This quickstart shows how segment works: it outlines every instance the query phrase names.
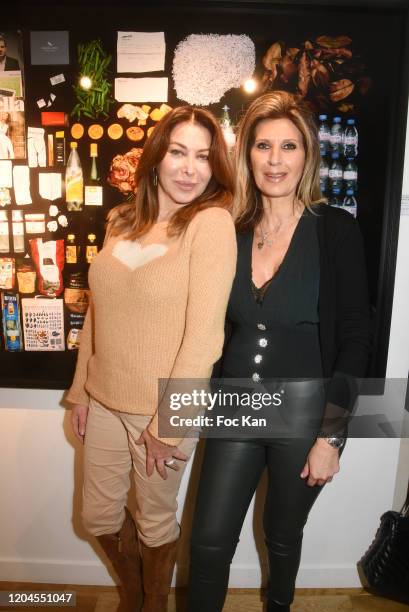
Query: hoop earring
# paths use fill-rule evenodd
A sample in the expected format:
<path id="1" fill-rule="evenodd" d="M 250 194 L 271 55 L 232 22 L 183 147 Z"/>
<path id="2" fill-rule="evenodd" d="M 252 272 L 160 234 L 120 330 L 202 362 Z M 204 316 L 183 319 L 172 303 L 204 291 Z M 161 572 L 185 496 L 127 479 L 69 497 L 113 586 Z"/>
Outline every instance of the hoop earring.
<path id="1" fill-rule="evenodd" d="M 156 168 L 153 168 L 153 184 L 156 188 L 158 184 L 158 176 Z"/>

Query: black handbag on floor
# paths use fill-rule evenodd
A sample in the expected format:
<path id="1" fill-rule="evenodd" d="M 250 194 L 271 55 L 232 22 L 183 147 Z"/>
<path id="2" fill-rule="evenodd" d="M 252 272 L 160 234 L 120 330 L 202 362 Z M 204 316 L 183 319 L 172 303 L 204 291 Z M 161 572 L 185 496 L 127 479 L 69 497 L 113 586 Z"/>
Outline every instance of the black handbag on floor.
<path id="1" fill-rule="evenodd" d="M 357 564 L 359 575 L 364 587 L 374 594 L 405 603 L 409 604 L 409 484 L 407 496 L 401 512 L 387 511 L 381 516 L 380 525 L 373 541 L 369 548 Z"/>

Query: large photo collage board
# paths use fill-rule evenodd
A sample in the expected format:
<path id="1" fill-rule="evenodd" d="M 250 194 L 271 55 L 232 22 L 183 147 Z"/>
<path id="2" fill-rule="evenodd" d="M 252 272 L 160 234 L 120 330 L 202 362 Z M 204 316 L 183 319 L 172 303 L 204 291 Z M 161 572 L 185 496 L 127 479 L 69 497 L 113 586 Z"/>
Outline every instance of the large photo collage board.
<path id="1" fill-rule="evenodd" d="M 128 6 L 128 17 L 111 16 L 107 6 L 100 8 L 98 22 L 90 17 L 95 7 L 77 7 L 76 20 L 57 8 L 51 19 L 41 19 L 41 7 L 0 31 L 0 173 L 0 290 L 1 296 L 0 385 L 63 388 L 70 384 L 89 300 L 87 272 L 103 243 L 106 214 L 112 207 L 131 198 L 136 188 L 134 174 L 144 145 L 160 119 L 172 108 L 185 103 L 206 107 L 220 120 L 228 145 L 233 153 L 236 126 L 251 100 L 265 92 L 281 88 L 298 94 L 308 102 L 320 126 L 321 188 L 330 205 L 343 207 L 357 217 L 364 235 L 374 311 L 377 303 L 389 123 L 388 111 L 398 84 L 397 67 L 379 52 L 376 33 L 381 33 L 390 58 L 399 53 L 398 21 L 393 17 L 388 31 L 380 14 L 372 16 L 370 33 L 363 13 L 327 12 L 322 8 L 305 13 L 295 8 L 290 20 L 288 11 L 225 10 L 216 12 L 185 8 L 181 20 L 178 11 L 163 7 L 159 12 L 147 7 L 142 14 Z"/>

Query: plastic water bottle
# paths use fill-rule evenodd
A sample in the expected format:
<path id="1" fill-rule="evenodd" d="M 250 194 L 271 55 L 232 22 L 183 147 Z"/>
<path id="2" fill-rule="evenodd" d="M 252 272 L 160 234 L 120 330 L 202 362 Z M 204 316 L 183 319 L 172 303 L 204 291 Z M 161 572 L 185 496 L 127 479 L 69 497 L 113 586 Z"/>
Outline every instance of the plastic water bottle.
<path id="1" fill-rule="evenodd" d="M 329 199 L 329 203 L 332 207 L 339 208 L 343 208 L 343 200 L 340 194 L 341 194 L 341 190 L 337 188 L 336 188 L 332 190 L 331 189 L 331 194 Z"/>
<path id="2" fill-rule="evenodd" d="M 321 157 L 319 174 L 320 180 L 320 189 L 322 194 L 324 195 L 326 194 L 328 190 L 329 180 L 329 167 L 325 157 Z"/>
<path id="3" fill-rule="evenodd" d="M 358 154 L 358 133 L 357 129 L 355 125 L 355 120 L 351 118 L 347 120 L 347 124 L 344 133 L 344 155 L 348 160 L 355 159 Z"/>
<path id="4" fill-rule="evenodd" d="M 333 161 L 331 166 L 329 169 L 329 185 L 331 192 L 338 188 L 340 192 L 342 188 L 343 172 L 342 166 L 339 160 L 339 153 L 335 152 L 331 156 Z"/>
<path id="5" fill-rule="evenodd" d="M 343 171 L 343 178 L 345 190 L 352 190 L 354 196 L 357 192 L 358 188 L 358 168 L 353 160 L 349 160 Z"/>
<path id="6" fill-rule="evenodd" d="M 343 131 L 341 123 L 341 117 L 337 116 L 333 118 L 333 123 L 331 127 L 331 134 L 330 139 L 331 149 L 332 153 L 336 153 L 340 154 L 343 152 L 342 149 Z"/>
<path id="7" fill-rule="evenodd" d="M 327 114 L 320 114 L 319 117 L 320 122 L 319 127 L 319 132 L 318 134 L 319 138 L 320 152 L 321 156 L 325 156 L 329 151 L 330 148 L 331 132 L 329 124 L 327 122 Z"/>
<path id="8" fill-rule="evenodd" d="M 357 202 L 351 189 L 346 190 L 346 196 L 345 196 L 343 204 L 343 208 L 355 217 L 357 216 Z"/>

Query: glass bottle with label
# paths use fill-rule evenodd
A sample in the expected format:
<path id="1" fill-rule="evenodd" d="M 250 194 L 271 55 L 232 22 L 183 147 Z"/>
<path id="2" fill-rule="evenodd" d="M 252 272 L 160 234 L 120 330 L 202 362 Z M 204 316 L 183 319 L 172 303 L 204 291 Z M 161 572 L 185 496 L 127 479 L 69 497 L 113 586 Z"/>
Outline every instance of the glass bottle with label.
<path id="1" fill-rule="evenodd" d="M 86 260 L 88 264 L 91 264 L 98 252 L 98 247 L 96 241 L 96 235 L 93 233 L 89 233 L 87 237 L 86 254 Z"/>
<path id="2" fill-rule="evenodd" d="M 90 176 L 85 187 L 85 205 L 98 206 L 102 206 L 103 202 L 103 191 L 97 163 L 98 151 L 98 147 L 97 143 L 91 143 L 90 147 L 91 167 Z"/>
<path id="3" fill-rule="evenodd" d="M 79 256 L 80 248 L 77 243 L 75 234 L 68 234 L 66 241 L 65 256 L 66 264 L 71 265 L 76 265 L 79 261 Z"/>
<path id="4" fill-rule="evenodd" d="M 81 211 L 83 208 L 84 197 L 83 199 L 83 174 L 80 159 L 77 150 L 77 142 L 70 142 L 71 151 L 67 165 L 65 178 L 67 210 L 70 211 Z"/>

